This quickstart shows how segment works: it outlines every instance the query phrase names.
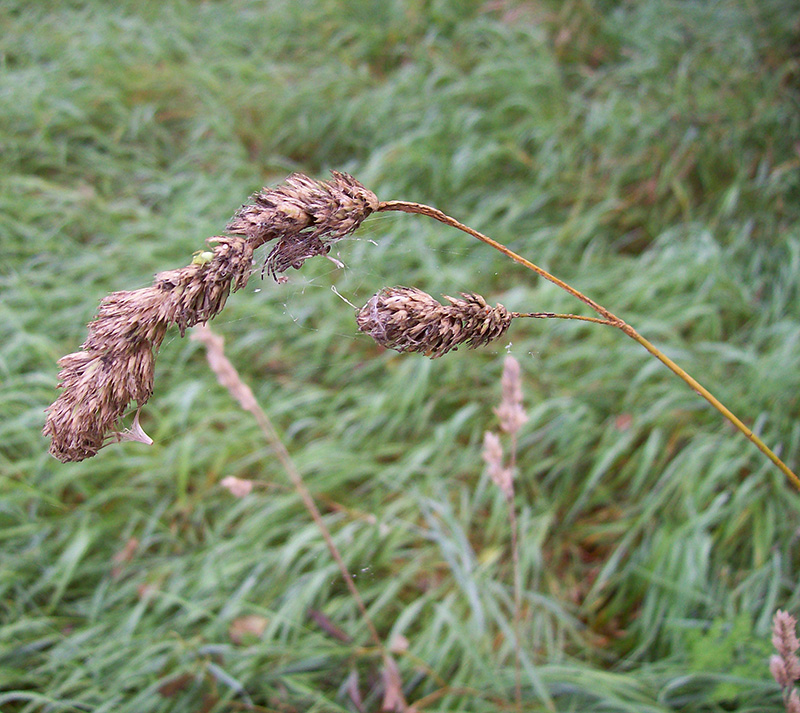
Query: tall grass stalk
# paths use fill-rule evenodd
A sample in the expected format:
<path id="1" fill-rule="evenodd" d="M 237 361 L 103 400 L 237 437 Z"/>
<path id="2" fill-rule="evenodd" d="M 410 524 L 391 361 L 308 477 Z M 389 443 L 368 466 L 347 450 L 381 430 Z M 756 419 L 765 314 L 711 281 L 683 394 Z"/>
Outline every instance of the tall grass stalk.
<path id="1" fill-rule="evenodd" d="M 518 441 L 519 430 L 528 419 L 522 404 L 521 369 L 518 361 L 512 355 L 506 355 L 502 379 L 502 399 L 495 412 L 500 422 L 501 430 L 509 436 L 511 442 L 508 463 L 504 464 L 504 454 L 499 438 L 492 432 L 485 432 L 483 457 L 488 467 L 490 476 L 503 495 L 508 509 L 511 538 L 512 568 L 514 605 L 515 698 L 518 710 L 522 710 L 521 662 L 522 651 L 521 646 L 522 590 L 519 549 L 519 529 L 516 508 L 514 483 L 516 474 Z"/>
<path id="2" fill-rule="evenodd" d="M 258 403 L 251 389 L 241 378 L 238 371 L 224 353 L 224 339 L 212 331 L 206 324 L 196 326 L 190 337 L 204 345 L 209 365 L 221 385 L 225 387 L 242 408 L 254 417 L 259 427 L 281 464 L 286 474 L 318 528 L 350 594 L 355 601 L 372 640 L 382 656 L 385 688 L 384 701 L 389 700 L 397 704 L 385 710 L 411 711 L 405 700 L 396 663 L 384 645 L 367 609 L 363 599 L 326 524 L 312 495 L 267 413 Z"/>

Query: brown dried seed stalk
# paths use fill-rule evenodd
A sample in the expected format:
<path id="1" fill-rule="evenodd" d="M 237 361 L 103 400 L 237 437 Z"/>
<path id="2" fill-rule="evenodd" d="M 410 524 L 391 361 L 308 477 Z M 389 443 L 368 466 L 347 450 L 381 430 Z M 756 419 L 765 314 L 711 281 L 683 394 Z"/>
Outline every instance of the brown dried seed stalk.
<path id="1" fill-rule="evenodd" d="M 254 205 L 242 207 L 228 227 L 233 236 L 218 236 L 208 240 L 216 245 L 212 252 L 202 253 L 189 266 L 157 274 L 153 285 L 142 290 L 114 292 L 102 299 L 96 319 L 89 324 L 89 334 L 80 351 L 60 359 L 59 386 L 64 390 L 49 408 L 43 433 L 51 439 L 50 453 L 61 461 L 79 461 L 96 454 L 108 437 L 116 431 L 121 417 L 131 400 L 142 406 L 152 394 L 155 355 L 170 325 L 177 325 L 182 337 L 188 327 L 208 321 L 221 311 L 231 290 L 243 288 L 251 272 L 253 251 L 267 240 L 278 240 L 267 261 L 273 276 L 289 267 L 298 267 L 309 257 L 328 251 L 330 243 L 352 232 L 378 205 L 377 197 L 348 175 L 334 172 L 332 181 L 322 183 L 296 173 L 282 186 L 257 193 Z"/>
<path id="2" fill-rule="evenodd" d="M 778 653 L 770 658 L 770 670 L 774 679 L 781 687 L 787 712 L 800 711 L 800 703 L 797 692 L 794 687 L 796 681 L 800 679 L 800 660 L 796 654 L 800 646 L 796 633 L 797 621 L 795 617 L 786 612 L 778 610 L 773 618 L 772 643 Z"/>
<path id="3" fill-rule="evenodd" d="M 380 345 L 402 352 L 410 351 L 422 353 L 436 359 L 466 342 L 471 349 L 484 345 L 502 336 L 508 328 L 513 317 L 500 303 L 494 308 L 489 307 L 482 296 L 472 293 L 461 293 L 463 299 L 444 296 L 451 304 L 443 305 L 426 293 L 416 288 L 398 286 L 384 289 L 374 295 L 357 314 L 357 321 L 360 331 L 367 333 Z"/>
<path id="4" fill-rule="evenodd" d="M 62 461 L 79 461 L 96 454 L 109 434 L 114 431 L 128 404 L 134 399 L 141 407 L 152 395 L 155 355 L 170 324 L 178 325 L 182 336 L 187 328 L 210 319 L 222 309 L 231 289 L 238 289 L 246 283 L 252 266 L 252 248 L 245 239 L 237 237 L 219 237 L 211 239 L 218 243 L 210 260 L 191 264 L 183 268 L 158 274 L 152 286 L 138 290 L 112 293 L 102 300 L 97 316 L 89 325 L 89 333 L 81 351 L 60 358 L 59 386 L 64 390 L 49 408 L 43 433 L 51 438 L 50 453 Z"/>

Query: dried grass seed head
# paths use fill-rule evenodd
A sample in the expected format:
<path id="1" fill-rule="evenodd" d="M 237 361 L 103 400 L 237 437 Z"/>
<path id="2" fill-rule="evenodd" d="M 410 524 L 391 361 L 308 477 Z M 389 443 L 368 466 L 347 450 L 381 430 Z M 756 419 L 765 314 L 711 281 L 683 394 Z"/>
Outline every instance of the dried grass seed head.
<path id="1" fill-rule="evenodd" d="M 489 475 L 492 480 L 500 489 L 507 498 L 512 498 L 514 493 L 514 486 L 513 482 L 514 478 L 513 469 L 505 466 L 502 446 L 499 437 L 494 432 L 486 431 L 484 434 L 482 457 L 488 467 Z"/>
<path id="2" fill-rule="evenodd" d="M 93 456 L 118 429 L 120 420 L 131 400 L 143 405 L 152 394 L 155 356 L 169 326 L 175 323 L 183 334 L 187 328 L 210 319 L 222 309 L 231 289 L 237 289 L 246 283 L 252 267 L 252 249 L 243 237 L 212 237 L 217 244 L 209 261 L 158 274 L 152 286 L 138 290 L 111 293 L 102 300 L 96 317 L 89 325 L 88 334 L 81 351 L 66 355 L 60 360 L 59 385 L 62 393 L 49 408 L 43 433 L 51 438 L 50 453 L 62 462 L 77 461 Z"/>
<path id="3" fill-rule="evenodd" d="M 356 318 L 360 330 L 368 334 L 380 345 L 402 352 L 408 351 L 422 353 L 432 358 L 437 358 L 465 343 L 471 348 L 484 345 L 502 336 L 510 324 L 512 315 L 500 304 L 493 308 L 488 306 L 483 297 L 473 293 L 461 293 L 462 299 L 445 296 L 450 304 L 445 306 L 426 293 L 416 288 L 399 286 L 384 289 L 374 295 L 359 311 Z"/>
<path id="4" fill-rule="evenodd" d="M 51 439 L 50 452 L 61 461 L 80 461 L 95 454 L 115 431 L 129 403 L 135 399 L 141 407 L 152 394 L 154 358 L 169 325 L 177 325 L 183 337 L 187 328 L 212 319 L 224 306 L 230 291 L 244 287 L 251 273 L 253 250 L 268 240 L 279 240 L 267 260 L 272 275 L 300 265 L 308 258 L 328 251 L 332 242 L 352 233 L 379 204 L 376 196 L 348 174 L 334 172 L 331 181 L 320 182 L 298 173 L 290 177 L 284 185 L 255 194 L 252 205 L 243 206 L 228 226 L 229 235 L 210 238 L 214 251 L 205 251 L 184 268 L 158 273 L 151 288 L 111 293 L 102 302 L 81 350 L 60 359 L 59 385 L 63 392 L 48 409 L 43 433 Z"/>
<path id="5" fill-rule="evenodd" d="M 502 396 L 501 403 L 495 411 L 503 431 L 510 434 L 516 434 L 528 419 L 522 403 L 521 367 L 517 359 L 510 354 L 505 357 L 503 373 L 501 378 Z"/>
<path id="6" fill-rule="evenodd" d="M 784 690 L 794 685 L 795 681 L 800 680 L 800 661 L 796 653 L 800 646 L 796 632 L 797 622 L 796 618 L 787 612 L 778 609 L 773 618 L 772 643 L 778 653 L 770 658 L 770 670 L 775 680 Z"/>
<path id="7" fill-rule="evenodd" d="M 788 697 L 785 702 L 786 709 L 786 713 L 800 713 L 800 695 L 796 689 L 792 689 Z"/>
<path id="8" fill-rule="evenodd" d="M 283 185 L 274 188 L 263 189 L 252 196 L 250 204 L 242 205 L 225 229 L 232 234 L 248 237 L 255 247 L 273 240 L 279 240 L 267 257 L 265 267 L 274 277 L 290 268 L 300 268 L 306 259 L 329 252 L 331 244 L 355 231 L 367 216 L 377 210 L 379 203 L 377 196 L 348 174 L 333 170 L 331 180 L 325 182 L 312 179 L 302 174 L 292 174 Z"/>
<path id="9" fill-rule="evenodd" d="M 796 631 L 797 623 L 796 618 L 787 612 L 778 609 L 773 618 L 772 641 L 773 645 L 781 656 L 786 656 L 796 653 L 800 646 Z"/>
<path id="10" fill-rule="evenodd" d="M 146 344 L 127 352 L 100 354 L 83 351 L 69 354 L 59 360 L 61 396 L 49 407 L 44 433 L 52 438 L 50 453 L 62 462 L 79 461 L 96 454 L 132 399 L 144 404 L 153 391 L 154 354 Z"/>

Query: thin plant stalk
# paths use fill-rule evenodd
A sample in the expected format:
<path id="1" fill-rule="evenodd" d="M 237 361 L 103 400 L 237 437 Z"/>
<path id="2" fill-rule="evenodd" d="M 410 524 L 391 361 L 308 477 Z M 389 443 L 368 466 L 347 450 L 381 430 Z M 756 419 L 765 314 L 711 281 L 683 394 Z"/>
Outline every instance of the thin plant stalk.
<path id="1" fill-rule="evenodd" d="M 499 436 L 492 432 L 485 432 L 482 456 L 488 467 L 489 476 L 504 496 L 509 515 L 511 538 L 514 610 L 513 615 L 515 674 L 515 698 L 517 711 L 522 711 L 522 676 L 521 669 L 522 647 L 521 643 L 522 615 L 522 587 L 519 554 L 519 532 L 514 483 L 515 477 L 518 443 L 518 433 L 528 418 L 523 406 L 523 399 L 520 363 L 511 355 L 506 355 L 501 379 L 502 397 L 499 405 L 494 411 L 499 420 L 500 430 L 510 437 L 510 454 L 507 464 L 504 457 L 504 450 Z"/>
<path id="2" fill-rule="evenodd" d="M 521 631 L 522 605 L 521 601 L 522 593 L 518 539 L 518 524 L 513 494 L 507 498 L 511 532 L 512 565 L 514 606 L 515 654 L 515 693 L 518 710 L 522 711 L 521 666 L 521 642 L 520 637 Z M 517 444 L 517 436 L 515 431 L 511 436 L 511 450 L 509 467 L 513 473 L 516 466 Z"/>
<path id="3" fill-rule="evenodd" d="M 548 312 L 540 312 L 526 313 L 510 312 L 511 318 L 523 318 L 554 319 L 577 320 L 607 325 L 614 326 L 614 323 L 606 319 L 602 319 L 572 314 L 563 314 Z"/>
<path id="4" fill-rule="evenodd" d="M 397 666 L 391 654 L 384 645 L 356 586 L 311 494 L 269 416 L 258 403 L 251 389 L 241 378 L 236 369 L 224 353 L 224 339 L 215 333 L 205 323 L 195 327 L 192 337 L 205 346 L 209 364 L 220 382 L 243 409 L 252 414 L 310 515 L 318 528 L 369 631 L 370 636 L 382 658 L 385 690 L 384 703 L 390 699 L 399 710 L 412 712 L 414 708 L 409 706 L 404 696 Z"/>
<path id="5" fill-rule="evenodd" d="M 518 533 L 518 523 L 516 511 L 515 496 L 512 479 L 512 488 L 510 493 L 506 495 L 511 534 L 512 569 L 513 583 L 514 609 L 515 655 L 515 695 L 518 711 L 522 710 L 521 644 L 522 596 L 522 588 L 519 556 Z M 516 466 L 518 439 L 516 430 L 512 430 L 510 434 L 511 438 L 511 444 L 508 467 L 511 473 L 515 474 Z M 568 318 L 574 315 L 563 315 Z"/>
<path id="6" fill-rule="evenodd" d="M 331 554 L 339 569 L 343 579 L 358 607 L 374 643 L 383 654 L 387 655 L 377 630 L 369 615 L 364 602 L 329 531 L 313 498 L 268 415 L 257 402 L 250 388 L 241 379 L 233 365 L 224 354 L 222 338 L 215 334 L 206 324 L 194 327 L 193 338 L 203 343 L 207 351 L 209 363 L 220 381 L 243 408 L 252 414 L 306 508 L 320 531 Z"/>
<path id="7" fill-rule="evenodd" d="M 515 649 L 515 697 L 518 711 L 522 711 L 522 686 L 521 663 L 521 639 L 520 641 L 522 612 L 521 597 L 521 582 L 518 539 L 518 526 L 515 503 L 512 498 L 508 498 L 508 506 L 511 534 L 512 563 L 513 575 L 514 615 Z"/>
<path id="8" fill-rule="evenodd" d="M 397 211 L 427 216 L 464 232 L 494 248 L 514 261 L 553 283 L 593 309 L 601 318 L 600 322 L 617 328 L 642 346 L 707 401 L 752 442 L 790 481 L 800 491 L 800 478 L 747 426 L 709 391 L 683 369 L 623 320 L 570 285 L 491 238 L 463 224 L 439 210 L 419 203 L 402 201 L 387 201 L 379 203 L 377 211 Z"/>

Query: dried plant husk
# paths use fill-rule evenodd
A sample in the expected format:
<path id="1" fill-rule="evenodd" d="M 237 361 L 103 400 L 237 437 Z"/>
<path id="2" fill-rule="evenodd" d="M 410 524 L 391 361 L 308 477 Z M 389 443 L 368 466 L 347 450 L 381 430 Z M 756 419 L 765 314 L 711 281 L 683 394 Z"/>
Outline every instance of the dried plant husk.
<path id="1" fill-rule="evenodd" d="M 188 327 L 207 321 L 221 311 L 230 292 L 245 285 L 252 269 L 252 246 L 242 237 L 219 236 L 209 241 L 218 243 L 209 260 L 158 274 L 152 286 L 134 291 L 113 292 L 102 300 L 96 318 L 88 326 L 89 334 L 80 351 L 65 356 L 59 360 L 59 383 L 62 393 L 48 409 L 44 433 L 51 438 L 50 453 L 61 461 L 79 461 L 94 455 L 118 426 L 119 420 L 130 402 L 135 400 L 141 407 L 152 395 L 155 355 L 170 325 L 177 325 L 182 335 Z"/>
<path id="2" fill-rule="evenodd" d="M 229 233 L 249 237 L 256 246 L 274 240 L 278 241 L 266 259 L 265 269 L 274 277 L 290 268 L 300 268 L 306 259 L 329 252 L 331 244 L 355 231 L 367 216 L 377 210 L 379 203 L 376 195 L 348 174 L 333 170 L 331 181 L 321 182 L 300 174 L 291 175 L 284 184 L 276 188 L 264 189 L 251 196 L 251 203 L 243 205 L 236 213 L 226 228 Z"/>
<path id="3" fill-rule="evenodd" d="M 119 422 L 131 400 L 142 406 L 152 394 L 155 356 L 170 325 L 177 325 L 182 337 L 188 327 L 207 322 L 222 310 L 230 292 L 245 286 L 251 273 L 254 250 L 266 241 L 278 240 L 267 261 L 273 277 L 290 267 L 299 267 L 308 258 L 328 251 L 331 243 L 351 233 L 378 205 L 377 197 L 349 175 L 335 171 L 331 180 L 324 183 L 296 173 L 280 187 L 262 190 L 253 197 L 253 204 L 241 207 L 228 227 L 229 235 L 208 239 L 214 250 L 201 252 L 188 266 L 157 274 L 152 286 L 138 290 L 114 292 L 103 299 L 81 350 L 59 359 L 59 398 L 49 407 L 43 433 L 51 439 L 50 453 L 61 461 L 79 461 L 95 455 L 109 438 L 119 431 Z"/>
<path id="4" fill-rule="evenodd" d="M 356 318 L 360 331 L 367 333 L 380 345 L 401 352 L 417 352 L 433 358 L 439 357 L 465 343 L 470 349 L 482 346 L 502 336 L 508 328 L 513 317 L 501 304 L 491 308 L 482 296 L 474 293 L 461 293 L 461 299 L 445 296 L 449 304 L 443 305 L 428 294 L 416 288 L 399 286 L 384 289 L 375 294 L 359 311 Z"/>

